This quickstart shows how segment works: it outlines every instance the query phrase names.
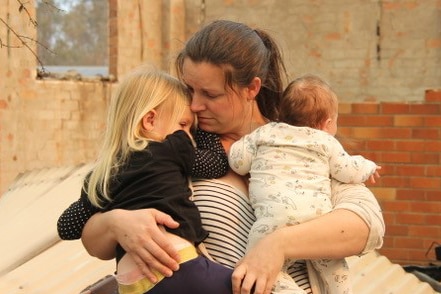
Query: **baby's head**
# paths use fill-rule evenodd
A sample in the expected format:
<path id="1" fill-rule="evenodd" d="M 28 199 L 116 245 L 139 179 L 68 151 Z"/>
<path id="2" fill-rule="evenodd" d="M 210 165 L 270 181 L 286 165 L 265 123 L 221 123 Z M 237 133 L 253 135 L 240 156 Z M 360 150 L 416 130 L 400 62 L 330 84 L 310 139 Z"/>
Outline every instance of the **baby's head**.
<path id="1" fill-rule="evenodd" d="M 295 126 L 301 126 L 309 127 L 325 131 L 334 136 L 337 131 L 338 105 L 338 101 L 337 96 L 328 83 L 319 77 L 314 75 L 309 74 L 300 77 L 294 80 L 288 85 L 283 94 L 279 110 L 279 121 Z"/>

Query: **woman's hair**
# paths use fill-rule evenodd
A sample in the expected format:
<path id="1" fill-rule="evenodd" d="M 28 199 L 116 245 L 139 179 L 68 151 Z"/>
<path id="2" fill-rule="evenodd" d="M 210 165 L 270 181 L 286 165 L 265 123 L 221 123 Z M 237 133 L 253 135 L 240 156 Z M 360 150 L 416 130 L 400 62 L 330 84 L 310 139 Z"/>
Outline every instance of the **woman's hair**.
<path id="1" fill-rule="evenodd" d="M 186 88 L 180 81 L 165 73 L 148 67 L 140 67 L 127 75 L 121 82 L 112 97 L 108 111 L 106 131 L 100 153 L 95 166 L 87 181 L 86 187 L 88 196 L 93 205 L 100 207 L 101 199 L 111 200 L 109 193 L 109 184 L 114 174 L 118 172 L 119 167 L 127 160 L 131 152 L 138 151 L 145 149 L 154 134 L 147 134 L 146 130 L 142 128 L 142 119 L 151 110 L 157 111 L 159 117 L 170 122 L 170 126 L 181 118 L 186 108 L 191 102 L 191 98 Z"/>
<path id="2" fill-rule="evenodd" d="M 338 111 L 338 103 L 337 96 L 328 83 L 319 77 L 309 74 L 298 78 L 289 83 L 283 94 L 280 104 L 279 115 L 279 121 L 296 126 L 306 126 L 319 129 L 323 122 L 334 115 L 336 115 Z"/>
<path id="3" fill-rule="evenodd" d="M 178 75 L 182 76 L 184 59 L 188 58 L 195 62 L 207 62 L 220 67 L 224 70 L 226 85 L 232 89 L 234 85 L 241 86 L 248 86 L 255 77 L 259 77 L 263 83 L 260 91 L 256 98 L 260 110 L 265 117 L 271 120 L 277 120 L 278 115 L 277 111 L 287 74 L 281 55 L 280 50 L 273 38 L 262 30 L 257 29 L 253 29 L 244 24 L 226 20 L 217 20 L 207 25 L 193 35 L 187 42 L 185 46 L 179 54 L 176 60 L 176 67 Z"/>

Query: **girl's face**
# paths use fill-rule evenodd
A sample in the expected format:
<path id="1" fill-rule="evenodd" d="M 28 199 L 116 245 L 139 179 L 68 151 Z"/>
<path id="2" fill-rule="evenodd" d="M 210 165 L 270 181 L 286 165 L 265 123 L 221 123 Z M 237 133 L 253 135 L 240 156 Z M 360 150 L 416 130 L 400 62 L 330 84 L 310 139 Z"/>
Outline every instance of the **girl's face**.
<path id="1" fill-rule="evenodd" d="M 255 99 L 253 95 L 247 87 L 234 87 L 234 90 L 226 87 L 225 82 L 224 70 L 220 67 L 206 62 L 193 62 L 190 58 L 185 58 L 183 65 L 182 77 L 192 96 L 191 110 L 197 115 L 198 121 L 198 126 L 203 130 L 223 135 L 240 136 L 245 132 L 249 132 L 249 126 L 253 114 L 251 101 Z"/>
<path id="2" fill-rule="evenodd" d="M 159 114 L 156 119 L 154 123 L 154 132 L 158 135 L 163 139 L 168 135 L 178 130 L 184 130 L 191 138 L 191 129 L 193 125 L 195 115 L 191 110 L 189 105 L 185 110 L 181 118 L 173 122 L 171 122 L 168 115 L 163 115 Z"/>

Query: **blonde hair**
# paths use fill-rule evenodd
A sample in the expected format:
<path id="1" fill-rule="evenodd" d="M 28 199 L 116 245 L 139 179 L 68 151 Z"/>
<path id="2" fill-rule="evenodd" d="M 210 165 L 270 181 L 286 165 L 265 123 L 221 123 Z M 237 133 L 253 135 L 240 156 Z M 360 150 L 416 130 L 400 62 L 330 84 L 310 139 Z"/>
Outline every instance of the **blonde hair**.
<path id="1" fill-rule="evenodd" d="M 131 153 L 145 149 L 151 139 L 146 137 L 146 133 L 142 128 L 142 119 L 150 110 L 156 110 L 159 116 L 170 122 L 170 129 L 172 124 L 181 118 L 184 112 L 191 102 L 189 93 L 184 85 L 175 78 L 163 72 L 146 67 L 140 67 L 129 74 L 122 80 L 112 98 L 108 111 L 106 132 L 98 158 L 85 186 L 89 199 L 94 206 L 101 207 L 102 200 L 112 200 L 109 190 L 109 185 L 113 176 L 126 161 Z"/>
<path id="2" fill-rule="evenodd" d="M 334 115 L 337 115 L 338 111 L 338 101 L 337 96 L 328 83 L 319 77 L 314 75 L 309 74 L 298 78 L 289 83 L 283 94 L 279 111 L 279 121 L 296 126 L 307 126 L 313 128 L 320 128 L 321 124 Z"/>

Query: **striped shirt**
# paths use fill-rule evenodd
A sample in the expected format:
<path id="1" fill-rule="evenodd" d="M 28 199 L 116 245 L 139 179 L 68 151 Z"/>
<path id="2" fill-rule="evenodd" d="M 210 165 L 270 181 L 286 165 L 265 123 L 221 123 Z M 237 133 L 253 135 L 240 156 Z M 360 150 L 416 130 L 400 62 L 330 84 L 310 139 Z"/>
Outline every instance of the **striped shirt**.
<path id="1" fill-rule="evenodd" d="M 194 201 L 200 212 L 204 229 L 209 232 L 209 236 L 204 240 L 204 244 L 211 256 L 218 262 L 228 267 L 233 268 L 238 261 L 245 255 L 248 235 L 252 225 L 256 220 L 250 203 L 247 196 L 230 185 L 214 179 L 214 180 L 193 180 Z M 308 293 L 312 293 L 307 273 L 306 264 L 305 260 L 300 260 L 290 267 L 288 272 L 298 285 Z"/>

